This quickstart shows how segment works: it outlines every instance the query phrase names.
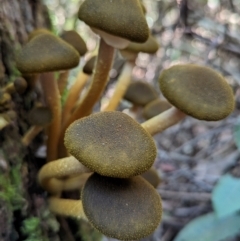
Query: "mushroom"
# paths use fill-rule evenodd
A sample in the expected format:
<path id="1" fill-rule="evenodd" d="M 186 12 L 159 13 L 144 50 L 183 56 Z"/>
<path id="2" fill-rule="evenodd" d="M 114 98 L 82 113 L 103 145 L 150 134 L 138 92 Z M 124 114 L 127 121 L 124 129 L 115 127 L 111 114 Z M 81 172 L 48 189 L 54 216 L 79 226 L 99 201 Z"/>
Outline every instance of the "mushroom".
<path id="1" fill-rule="evenodd" d="M 157 99 L 155 99 L 146 105 L 143 110 L 143 116 L 147 119 L 149 119 L 169 109 L 173 106 L 171 104 L 165 100 Z"/>
<path id="2" fill-rule="evenodd" d="M 156 90 L 148 83 L 143 81 L 133 81 L 129 86 L 124 96 L 124 98 L 132 103 L 136 106 L 144 106 L 151 102 L 152 101 L 158 98 L 158 94 Z"/>
<path id="3" fill-rule="evenodd" d="M 22 138 L 22 143 L 26 146 L 28 146 L 32 140 L 36 137 L 37 134 L 43 130 L 43 128 L 50 124 L 53 118 L 51 110 L 47 107 L 41 106 L 42 107 L 37 107 L 31 110 L 28 114 L 27 118 L 32 125 L 32 127 L 26 132 Z"/>
<path id="4" fill-rule="evenodd" d="M 142 124 L 142 125 L 149 133 L 153 135 L 160 132 L 177 123 L 187 115 L 189 115 L 200 120 L 215 121 L 223 119 L 229 115 L 234 110 L 234 97 L 232 89 L 221 75 L 211 68 L 192 64 L 186 64 L 184 65 L 176 65 L 163 71 L 159 79 L 160 88 L 163 94 L 173 107 L 166 111 L 150 119 Z"/>
<path id="5" fill-rule="evenodd" d="M 72 200 L 56 198 L 50 198 L 49 202 L 51 211 L 59 215 L 68 216 L 78 218 L 85 218 L 98 230 L 105 235 L 114 238 L 122 240 L 138 240 L 149 235 L 156 229 L 160 222 L 162 214 L 162 207 L 160 197 L 153 187 L 149 183 L 139 176 L 125 179 L 113 178 L 101 176 L 95 173 L 87 181 L 82 191 L 81 200 Z"/>
<path id="6" fill-rule="evenodd" d="M 141 3 L 137 0 L 133 0 L 113 1 L 109 4 L 109 0 L 85 0 L 80 7 L 78 17 L 90 26 L 91 26 L 92 30 L 101 36 L 108 45 L 113 45 L 117 48 L 125 48 L 130 41 L 142 43 L 146 41 L 149 35 L 149 31 L 143 12 Z"/>
<path id="7" fill-rule="evenodd" d="M 110 112 L 102 112 L 94 114 L 88 117 L 83 118 L 76 121 L 70 125 L 65 134 L 65 144 L 68 151 L 85 166 L 91 170 L 105 176 L 122 178 L 126 178 L 140 174 L 149 169 L 152 165 L 156 156 L 156 148 L 152 137 L 135 121 L 132 118 L 121 112 L 114 111 Z"/>
<path id="8" fill-rule="evenodd" d="M 25 79 L 21 77 L 17 77 L 14 81 L 15 82 L 11 83 L 4 87 L 2 91 L 11 94 L 15 93 L 22 94 L 24 93 L 28 85 Z"/>
<path id="9" fill-rule="evenodd" d="M 81 57 L 85 55 L 87 51 L 87 47 L 86 44 L 80 35 L 74 30 L 70 30 L 68 31 L 64 31 L 61 35 L 60 37 L 69 44 L 76 49 Z M 61 71 L 58 78 L 58 83 L 60 94 L 63 93 L 67 85 L 68 78 L 69 74 L 69 71 Z M 79 77 L 81 78 L 80 75 Z M 78 77 L 77 78 L 78 80 Z"/>
<path id="10" fill-rule="evenodd" d="M 51 179 L 62 178 L 68 176 L 72 176 L 86 172 L 96 172 L 105 176 L 120 178 L 127 178 L 138 175 L 148 170 L 152 165 L 156 156 L 156 148 L 152 137 L 135 121 L 132 118 L 121 112 L 114 111 L 112 112 L 101 112 L 78 120 L 70 125 L 65 134 L 65 144 L 69 152 L 72 156 L 60 159 L 47 164 L 39 171 L 39 182 L 44 188 L 50 192 L 55 192 Z"/>
<path id="11" fill-rule="evenodd" d="M 77 51 L 71 46 L 67 43 L 54 35 L 50 33 L 42 33 L 32 38 L 22 49 L 17 58 L 17 67 L 19 71 L 25 74 L 32 74 L 41 73 L 41 83 L 44 93 L 47 104 L 52 111 L 53 119 L 49 128 L 48 134 L 47 149 L 47 157 L 48 161 L 53 160 L 57 158 L 57 142 L 61 125 L 61 108 L 60 97 L 58 87 L 54 75 L 55 74 L 51 71 L 64 70 L 77 66 L 79 61 L 79 55 Z"/>
<path id="12" fill-rule="evenodd" d="M 127 60 L 124 65 L 123 70 L 119 79 L 112 97 L 110 99 L 108 104 L 106 108 L 104 108 L 104 111 L 111 111 L 116 109 L 120 101 L 123 97 L 126 92 L 131 80 L 131 76 L 133 68 L 135 64 L 135 61 L 138 55 L 138 53 L 142 52 L 145 53 L 152 54 L 156 53 L 159 47 L 158 43 L 152 35 L 150 35 L 148 39 L 145 43 L 138 43 L 130 42 L 126 49 L 120 50 L 120 52 L 123 56 Z"/>
<path id="13" fill-rule="evenodd" d="M 60 37 L 65 41 L 75 48 L 78 52 L 80 56 L 84 56 L 85 55 L 87 51 L 87 47 L 86 44 L 80 35 L 74 30 L 70 30 L 68 31 L 64 31 L 61 35 Z"/>
<path id="14" fill-rule="evenodd" d="M 157 188 L 157 186 L 161 183 L 161 179 L 158 174 L 156 169 L 153 167 L 150 168 L 150 169 L 140 175 L 146 180 L 155 188 Z"/>
<path id="15" fill-rule="evenodd" d="M 138 0 L 111 1 L 110 5 L 108 0 L 85 0 L 80 6 L 78 14 L 79 19 L 83 21 L 91 27 L 94 31 L 101 36 L 94 74 L 92 80 L 91 84 L 81 102 L 75 110 L 68 122 L 63 127 L 59 141 L 60 157 L 66 155 L 66 151 L 64 150 L 63 139 L 65 131 L 70 124 L 74 121 L 90 114 L 94 105 L 100 97 L 104 89 L 108 79 L 109 72 L 111 68 L 114 54 L 114 47 L 120 48 L 125 46 L 130 41 L 141 42 L 145 42 L 149 35 L 149 30 L 139 2 Z"/>

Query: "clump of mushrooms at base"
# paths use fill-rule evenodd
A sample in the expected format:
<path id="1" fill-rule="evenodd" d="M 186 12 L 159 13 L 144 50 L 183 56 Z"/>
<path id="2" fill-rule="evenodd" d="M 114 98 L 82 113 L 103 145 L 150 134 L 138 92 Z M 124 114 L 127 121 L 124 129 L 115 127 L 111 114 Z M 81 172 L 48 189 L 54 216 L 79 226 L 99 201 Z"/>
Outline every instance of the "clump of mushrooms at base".
<path id="1" fill-rule="evenodd" d="M 161 198 L 152 185 L 141 176 L 152 168 L 157 152 L 154 140 L 152 136 L 176 124 L 188 115 L 200 120 L 211 121 L 217 121 L 227 117 L 234 110 L 234 98 L 232 90 L 223 77 L 214 70 L 207 67 L 191 64 L 176 65 L 162 71 L 158 81 L 162 93 L 170 104 L 159 114 L 140 124 L 135 120 L 124 113 L 115 110 L 119 99 L 112 106 L 97 113 L 92 113 L 94 105 L 100 98 L 107 84 L 113 60 L 115 49 L 123 49 L 129 47 L 130 42 L 143 43 L 149 40 L 149 31 L 140 1 L 136 0 L 86 0 L 81 4 L 78 14 L 79 19 L 89 25 L 93 31 L 99 35 L 99 48 L 89 86 L 79 103 L 75 103 L 87 79 L 81 72 L 76 83 L 69 93 L 75 96 L 68 96 L 67 103 L 62 112 L 60 101 L 60 92 L 58 88 L 57 81 L 52 71 L 65 71 L 78 65 L 80 55 L 74 47 L 46 30 L 42 30 L 33 35 L 19 54 L 17 61 L 18 68 L 24 74 L 39 74 L 47 105 L 37 109 L 48 112 L 48 121 L 37 128 L 37 132 L 48 126 L 47 155 L 48 162 L 39 171 L 38 180 L 40 184 L 49 194 L 49 208 L 55 214 L 88 220 L 96 229 L 107 236 L 123 240 L 138 240 L 151 234 L 159 225 L 162 215 L 162 209 Z M 82 188 L 80 200 L 63 199 L 61 195 L 62 191 L 72 190 Z M 25 136 L 22 141 L 28 146 L 33 139 Z M 127 90 L 126 85 L 118 95 L 122 97 Z M 43 54 L 43 62 L 32 63 L 39 60 Z M 65 73 L 64 84 L 69 73 Z M 153 97 L 151 101 L 157 100 L 159 96 Z M 129 76 L 126 84 L 130 85 Z M 60 54 L 63 50 L 64 57 Z"/>

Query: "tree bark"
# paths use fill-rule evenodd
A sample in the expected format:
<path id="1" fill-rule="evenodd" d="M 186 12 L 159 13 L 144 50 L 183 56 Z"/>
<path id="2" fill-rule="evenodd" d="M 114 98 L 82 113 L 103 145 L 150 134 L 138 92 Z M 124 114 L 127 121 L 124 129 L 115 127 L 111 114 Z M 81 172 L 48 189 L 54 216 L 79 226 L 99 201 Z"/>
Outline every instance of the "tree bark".
<path id="1" fill-rule="evenodd" d="M 39 98 L 35 91 L 29 89 L 22 95 L 15 93 L 6 99 L 1 89 L 20 75 L 15 65 L 15 57 L 17 52 L 27 40 L 28 33 L 37 28 L 51 28 L 51 24 L 48 16 L 47 9 L 43 4 L 41 0 L 0 0 L 0 122 L 4 123 L 0 127 L 0 241 L 35 240 L 60 240 L 58 232 L 59 225 L 55 218 L 48 210 L 46 200 L 46 194 L 39 186 L 36 179 L 37 172 L 46 159 L 36 157 L 36 151 L 43 142 L 43 138 L 40 135 L 30 147 L 26 148 L 21 143 L 21 138 L 30 126 L 25 115 L 34 105 Z"/>

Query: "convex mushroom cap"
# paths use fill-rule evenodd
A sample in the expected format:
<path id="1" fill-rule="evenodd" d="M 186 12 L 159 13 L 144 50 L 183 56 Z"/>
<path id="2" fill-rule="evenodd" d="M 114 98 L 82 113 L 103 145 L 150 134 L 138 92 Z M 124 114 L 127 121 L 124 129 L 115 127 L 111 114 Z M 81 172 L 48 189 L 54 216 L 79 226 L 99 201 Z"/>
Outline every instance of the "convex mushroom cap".
<path id="1" fill-rule="evenodd" d="M 67 42 L 75 48 L 78 52 L 80 56 L 84 56 L 87 51 L 87 47 L 86 44 L 82 38 L 77 32 L 73 30 L 68 30 L 70 31 L 64 31 L 61 36 L 61 38 Z"/>
<path id="2" fill-rule="evenodd" d="M 154 188 L 158 188 L 156 187 L 161 183 L 161 179 L 158 174 L 156 169 L 153 167 L 151 167 L 151 168 L 142 174 L 141 175 L 144 179 L 148 181 Z"/>
<path id="3" fill-rule="evenodd" d="M 159 79 L 160 88 L 163 94 L 171 104 L 185 113 L 193 117 L 201 120 L 214 121 L 220 120 L 228 116 L 234 110 L 234 96 L 231 88 L 223 77 L 211 68 L 190 64 L 184 65 L 176 65 L 163 71 Z"/>
<path id="4" fill-rule="evenodd" d="M 159 45 L 156 40 L 151 34 L 145 43 L 140 43 L 130 42 L 129 44 L 124 50 L 137 53 L 141 52 L 145 53 L 152 54 L 156 53 L 159 48 Z"/>
<path id="5" fill-rule="evenodd" d="M 144 106 L 150 102 L 158 98 L 158 94 L 154 88 L 151 85 L 146 82 L 140 81 L 135 81 L 131 82 L 123 98 L 133 103 L 134 104 Z"/>
<path id="6" fill-rule="evenodd" d="M 157 227 L 160 222 L 162 213 L 162 209 L 160 197 L 153 187 L 142 178 L 139 176 L 127 179 L 104 177 L 94 173 L 87 181 L 82 192 L 81 196 L 84 212 L 90 222 L 97 229 L 105 235 L 122 240 L 138 240 L 151 234 Z"/>
<path id="7" fill-rule="evenodd" d="M 150 35 L 147 41 L 143 43 L 140 43 L 130 42 L 128 46 L 120 51 L 121 54 L 123 58 L 127 59 L 129 61 L 135 61 L 135 60 L 137 57 L 138 53 L 142 52 L 143 53 L 152 54 L 156 53 L 159 47 L 159 46 L 155 38 L 151 35 Z"/>
<path id="8" fill-rule="evenodd" d="M 52 118 L 52 113 L 50 109 L 48 107 L 40 106 L 41 107 L 36 107 L 34 108 L 28 113 L 27 118 L 30 123 L 34 125 L 43 126 L 44 126 L 50 123 L 53 117 Z"/>
<path id="9" fill-rule="evenodd" d="M 155 99 L 146 105 L 143 110 L 143 116 L 147 119 L 149 119 L 169 109 L 173 106 L 169 105 L 171 104 L 165 100 L 157 99 Z"/>
<path id="10" fill-rule="evenodd" d="M 28 41 L 32 40 L 33 38 L 39 35 L 44 34 L 52 34 L 51 31 L 47 30 L 49 29 L 42 28 L 39 28 L 35 29 L 29 33 L 28 37 Z"/>
<path id="11" fill-rule="evenodd" d="M 37 73 L 69 69 L 77 66 L 79 62 L 80 57 L 78 53 L 73 47 L 63 40 L 56 36 L 52 34 L 48 33 L 42 33 L 33 38 L 23 47 L 21 51 L 18 55 L 16 63 L 19 71 L 26 74 L 31 73 Z"/>
<path id="12" fill-rule="evenodd" d="M 80 7 L 78 15 L 79 19 L 83 21 L 96 31 L 98 34 L 103 32 L 108 34 L 122 38 L 126 40 L 142 43 L 146 41 L 149 35 L 149 31 L 147 23 L 144 16 L 141 4 L 138 0 L 121 0 L 123 1 L 115 0 L 110 1 L 106 0 L 85 0 Z M 101 35 L 107 43 L 105 36 Z"/>
<path id="13" fill-rule="evenodd" d="M 69 126 L 65 134 L 65 145 L 69 153 L 91 170 L 105 176 L 122 178 L 126 178 L 141 174 L 151 167 L 156 157 L 156 148 L 153 140 L 149 133 L 142 128 L 140 124 L 139 124 L 130 117 L 123 113 L 115 111 L 110 111 L 108 112 L 102 112 L 77 120 Z"/>
<path id="14" fill-rule="evenodd" d="M 92 56 L 85 64 L 83 67 L 83 72 L 86 74 L 91 75 L 93 72 L 96 60 L 96 57 L 98 56 Z"/>

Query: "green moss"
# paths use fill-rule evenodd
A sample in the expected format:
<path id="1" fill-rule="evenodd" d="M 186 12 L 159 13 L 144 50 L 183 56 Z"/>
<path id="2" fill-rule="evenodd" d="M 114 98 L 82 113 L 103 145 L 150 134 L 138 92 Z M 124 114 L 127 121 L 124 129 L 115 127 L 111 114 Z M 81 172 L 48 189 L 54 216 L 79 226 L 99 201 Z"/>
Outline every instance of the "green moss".
<path id="1" fill-rule="evenodd" d="M 9 174 L 10 175 L 1 175 L 0 178 L 0 200 L 2 200 L 7 206 L 10 210 L 17 210 L 21 209 L 25 202 L 25 200 L 22 195 L 22 191 L 20 169 L 20 165 L 16 165 L 18 166 L 12 168 Z"/>
<path id="2" fill-rule="evenodd" d="M 23 241 L 46 241 L 49 239 L 44 238 L 41 230 L 41 220 L 39 218 L 35 217 L 29 217 L 29 218 L 24 220 L 22 228 L 21 228 L 23 235 L 27 236 L 27 238 Z"/>
<path id="3" fill-rule="evenodd" d="M 102 240 L 102 236 L 103 236 L 100 232 L 93 227 L 87 222 L 83 220 L 80 220 L 79 225 L 79 231 L 77 235 L 78 236 L 80 237 L 82 241 L 98 241 Z"/>

